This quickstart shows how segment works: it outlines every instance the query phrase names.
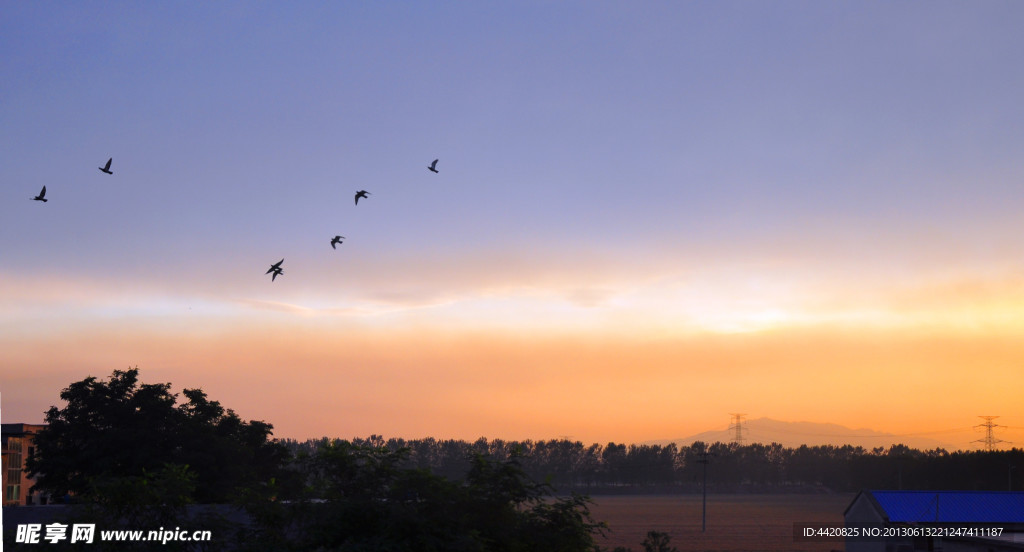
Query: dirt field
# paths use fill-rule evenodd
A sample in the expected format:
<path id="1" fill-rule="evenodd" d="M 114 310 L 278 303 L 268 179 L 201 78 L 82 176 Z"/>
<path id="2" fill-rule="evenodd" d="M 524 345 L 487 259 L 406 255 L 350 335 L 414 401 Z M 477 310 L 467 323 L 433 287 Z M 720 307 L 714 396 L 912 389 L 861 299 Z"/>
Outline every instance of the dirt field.
<path id="1" fill-rule="evenodd" d="M 794 541 L 793 523 L 816 523 L 843 524 L 843 512 L 856 495 L 743 495 L 737 494 L 709 495 L 707 501 L 707 531 L 701 532 L 702 497 L 698 494 L 669 496 L 596 496 L 591 509 L 594 519 L 607 522 L 612 530 L 601 544 L 606 547 L 624 546 L 642 552 L 641 543 L 650 529 L 671 534 L 671 545 L 682 551 L 734 551 L 738 552 L 799 550 L 825 552 L 844 549 L 843 542 L 827 541 Z"/>

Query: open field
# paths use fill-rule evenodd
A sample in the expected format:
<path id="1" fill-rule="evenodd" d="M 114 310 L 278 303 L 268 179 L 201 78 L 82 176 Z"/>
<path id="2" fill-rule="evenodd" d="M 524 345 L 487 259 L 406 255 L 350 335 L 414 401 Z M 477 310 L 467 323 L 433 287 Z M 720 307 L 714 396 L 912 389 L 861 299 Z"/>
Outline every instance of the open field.
<path id="1" fill-rule="evenodd" d="M 670 533 L 673 545 L 681 551 L 696 551 L 705 550 L 746 552 L 763 550 L 778 551 L 789 550 L 816 551 L 843 550 L 843 543 L 832 541 L 793 541 L 793 526 L 795 522 L 842 524 L 844 511 L 856 494 L 812 495 L 766 495 L 722 494 L 707 495 L 707 531 L 701 532 L 702 496 L 696 495 L 649 496 L 643 495 L 617 496 L 596 496 L 591 509 L 594 519 L 607 522 L 611 530 L 601 544 L 606 547 L 627 546 L 638 552 L 643 550 L 641 543 L 649 530 Z"/>

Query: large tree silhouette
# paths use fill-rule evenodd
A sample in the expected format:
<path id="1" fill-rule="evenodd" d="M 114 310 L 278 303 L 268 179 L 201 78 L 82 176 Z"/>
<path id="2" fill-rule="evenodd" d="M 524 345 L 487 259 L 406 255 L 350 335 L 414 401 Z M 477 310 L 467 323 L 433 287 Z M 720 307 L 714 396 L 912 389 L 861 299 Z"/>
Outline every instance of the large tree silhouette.
<path id="1" fill-rule="evenodd" d="M 191 499 L 197 502 L 225 502 L 232 499 L 237 489 L 268 481 L 283 474 L 283 466 L 289 454 L 283 446 L 271 440 L 272 425 L 258 421 L 244 422 L 232 411 L 211 400 L 199 389 L 185 389 L 186 401 L 179 405 L 169 383 L 139 384 L 137 367 L 123 371 L 115 370 L 109 380 L 103 381 L 91 376 L 67 386 L 59 396 L 68 404 L 63 408 L 51 407 L 46 414 L 46 427 L 35 436 L 35 454 L 27 460 L 28 471 L 36 480 L 35 489 L 57 496 L 67 494 L 88 498 L 97 492 L 98 484 L 121 478 L 137 478 L 166 470 L 170 465 L 186 471 L 195 483 Z"/>

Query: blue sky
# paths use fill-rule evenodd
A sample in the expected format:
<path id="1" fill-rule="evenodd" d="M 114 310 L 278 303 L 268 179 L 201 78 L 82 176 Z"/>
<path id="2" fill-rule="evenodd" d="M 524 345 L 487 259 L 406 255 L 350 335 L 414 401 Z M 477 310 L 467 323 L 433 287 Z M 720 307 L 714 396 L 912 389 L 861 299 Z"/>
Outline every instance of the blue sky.
<path id="1" fill-rule="evenodd" d="M 175 267 L 192 252 L 210 255 L 288 247 L 309 234 L 354 233 L 356 245 L 372 236 L 374 247 L 402 251 L 519 245 L 527 249 L 563 248 L 689 250 L 711 247 L 762 247 L 764 237 L 804 241 L 809 227 L 842 240 L 852 224 L 885 225 L 893 247 L 901 246 L 901 224 L 977 223 L 977 211 L 1006 216 L 1006 201 L 1014 198 L 1012 162 L 1021 116 L 1014 62 L 1023 52 L 1012 32 L 1021 14 L 1010 3 L 968 8 L 954 4 L 668 3 L 642 5 L 549 3 L 403 5 L 247 4 L 149 6 L 131 3 L 120 6 L 80 5 L 56 11 L 45 5 L 13 5 L 4 30 L 4 72 L 17 77 L 4 93 L 5 148 L 17 162 L 6 175 L 33 194 L 49 183 L 51 206 L 83 205 L 47 225 L 56 235 L 111 240 L 136 254 L 156 248 Z M 355 189 L 371 190 L 376 217 L 348 208 Z M 98 257 L 81 244 L 65 243 L 60 256 Z M 115 179 L 91 170 L 113 155 Z M 5 213 L 19 222 L 39 214 L 20 206 Z M 422 170 L 435 157 L 442 157 L 437 177 Z"/>

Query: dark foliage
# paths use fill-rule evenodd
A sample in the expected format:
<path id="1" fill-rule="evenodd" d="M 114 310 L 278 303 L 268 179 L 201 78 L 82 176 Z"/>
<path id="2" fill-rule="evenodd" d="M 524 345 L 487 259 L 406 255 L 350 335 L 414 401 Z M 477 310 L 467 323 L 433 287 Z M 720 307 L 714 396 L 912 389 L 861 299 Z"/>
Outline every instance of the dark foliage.
<path id="1" fill-rule="evenodd" d="M 57 497 L 70 493 L 80 501 L 102 501 L 155 474 L 175 473 L 191 482 L 187 498 L 190 502 L 228 502 L 235 496 L 236 490 L 289 475 L 283 468 L 289 457 L 289 450 L 271 439 L 272 425 L 258 421 L 246 422 L 197 389 L 185 389 L 185 403 L 176 406 L 177 395 L 170 393 L 170 384 L 138 384 L 138 368 L 114 371 L 109 381 L 101 381 L 91 376 L 64 389 L 59 396 L 68 403 L 62 410 L 52 406 L 46 413 L 46 427 L 35 436 L 35 454 L 27 460 L 28 471 L 36 480 L 35 489 Z"/>
<path id="2" fill-rule="evenodd" d="M 1024 450 L 949 452 L 941 449 L 922 451 L 899 445 L 871 450 L 847 445 L 786 448 L 776 443 L 744 445 L 696 442 L 689 447 L 615 444 L 585 446 L 568 440 L 514 442 L 499 440 L 455 441 L 385 439 L 375 435 L 352 443 L 384 447 L 390 450 L 409 449 L 409 454 L 399 464 L 423 469 L 460 481 L 468 468 L 471 454 L 484 454 L 503 461 L 519 450 L 522 469 L 535 480 L 547 481 L 559 492 L 577 491 L 592 494 L 655 492 L 700 492 L 704 467 L 698 462 L 704 452 L 708 453 L 708 490 L 714 492 L 853 492 L 864 489 L 940 490 L 1019 490 L 1024 489 Z M 312 450 L 323 440 L 300 443 L 287 440 L 286 445 L 294 451 Z"/>
<path id="3" fill-rule="evenodd" d="M 556 552 L 597 551 L 594 539 L 605 527 L 591 519 L 587 499 L 578 495 L 554 498 L 548 485 L 532 481 L 521 468 L 521 458 L 515 455 L 501 462 L 477 453 L 465 458 L 468 468 L 460 483 L 409 465 L 409 449 L 392 450 L 385 447 L 339 441 L 323 442 L 317 450 L 302 453 L 311 477 L 308 499 L 286 503 L 254 495 L 246 504 L 261 532 L 243 534 L 242 549 L 251 551 L 276 550 L 366 551 L 406 550 L 429 551 L 478 551 L 511 552 L 541 550 Z"/>

